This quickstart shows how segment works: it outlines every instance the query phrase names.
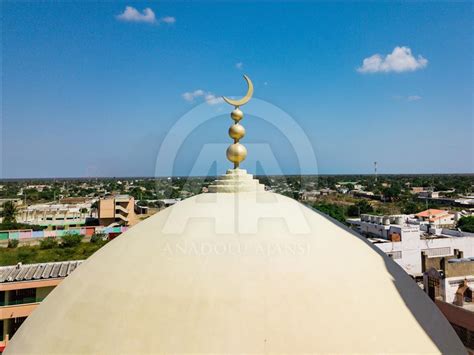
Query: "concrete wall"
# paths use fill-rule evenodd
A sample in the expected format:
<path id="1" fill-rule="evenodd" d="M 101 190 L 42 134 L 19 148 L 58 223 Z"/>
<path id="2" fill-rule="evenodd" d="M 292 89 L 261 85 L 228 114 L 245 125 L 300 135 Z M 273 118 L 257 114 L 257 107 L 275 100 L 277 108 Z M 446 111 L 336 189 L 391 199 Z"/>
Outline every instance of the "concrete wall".
<path id="1" fill-rule="evenodd" d="M 452 303 L 455 301 L 455 296 L 456 292 L 465 279 L 469 280 L 468 281 L 468 286 L 474 291 L 474 274 L 466 274 L 465 276 L 459 277 L 452 277 L 442 280 L 443 286 L 443 299 L 445 302 Z M 474 317 L 474 313 L 472 313 L 473 318 Z"/>
<path id="2" fill-rule="evenodd" d="M 427 239 L 420 239 L 419 234 L 415 229 L 411 230 L 410 227 L 399 229 L 401 233 L 401 242 L 376 243 L 374 245 L 386 253 L 391 253 L 400 251 L 402 255 L 400 259 L 394 259 L 405 271 L 411 275 L 420 275 L 424 271 L 422 268 L 422 260 L 421 253 L 424 252 L 428 255 L 428 268 L 433 267 L 437 269 L 441 268 L 439 264 L 439 259 L 434 259 L 431 257 L 441 257 L 453 255 L 455 249 L 462 251 L 464 257 L 474 257 L 474 237 L 468 237 L 439 238 Z M 450 263 L 446 272 L 455 272 Z M 455 276 L 460 274 L 452 274 Z"/>
<path id="3" fill-rule="evenodd" d="M 115 218 L 115 200 L 112 198 L 108 199 L 101 199 L 99 200 L 99 204 L 98 213 L 99 219 Z"/>

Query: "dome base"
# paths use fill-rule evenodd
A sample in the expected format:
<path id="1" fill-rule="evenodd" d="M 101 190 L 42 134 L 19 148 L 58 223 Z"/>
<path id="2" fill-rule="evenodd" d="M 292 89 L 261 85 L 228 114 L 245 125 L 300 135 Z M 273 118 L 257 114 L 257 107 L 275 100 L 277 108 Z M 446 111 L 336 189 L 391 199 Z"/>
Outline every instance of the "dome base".
<path id="1" fill-rule="evenodd" d="M 249 192 L 261 192 L 265 191 L 264 185 L 260 184 L 258 180 L 253 178 L 253 175 L 246 173 L 248 172 L 244 169 L 235 168 L 237 169 L 228 169 L 225 175 L 221 176 L 210 185 L 208 189 L 210 193 L 226 193 Z"/>

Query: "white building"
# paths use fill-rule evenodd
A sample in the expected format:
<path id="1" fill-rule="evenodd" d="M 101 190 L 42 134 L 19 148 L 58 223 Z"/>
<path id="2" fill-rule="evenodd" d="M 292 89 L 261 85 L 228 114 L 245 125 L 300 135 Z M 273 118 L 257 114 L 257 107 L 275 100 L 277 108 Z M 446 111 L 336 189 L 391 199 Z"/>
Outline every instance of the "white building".
<path id="1" fill-rule="evenodd" d="M 86 218 L 90 216 L 91 210 L 91 203 L 83 203 L 79 204 L 41 204 L 29 206 L 26 209 L 22 210 L 18 213 L 17 220 L 19 223 L 23 223 L 35 225 L 59 227 L 57 226 L 77 226 L 85 224 Z"/>
<path id="2" fill-rule="evenodd" d="M 463 252 L 465 257 L 474 257 L 474 234 L 461 232 L 439 228 L 430 228 L 425 222 L 417 220 L 408 215 L 387 216 L 383 217 L 379 216 L 362 215 L 360 220 L 351 219 L 347 221 L 352 225 L 357 228 L 358 232 L 368 237 L 369 241 L 392 258 L 409 274 L 413 276 L 422 276 L 422 251 L 429 257 L 436 257 L 453 255 L 455 249 Z"/>
<path id="3" fill-rule="evenodd" d="M 448 212 L 449 211 L 443 210 L 433 209 L 429 209 L 418 213 L 415 216 L 421 221 L 425 221 L 429 223 L 434 226 L 443 227 L 453 227 L 455 224 L 455 215 Z"/>
<path id="4" fill-rule="evenodd" d="M 454 255 L 450 257 L 434 258 L 423 257 L 424 274 L 423 276 L 424 290 L 435 303 L 451 324 L 465 346 L 468 354 L 474 354 L 474 258 L 465 258 L 462 252 L 456 250 Z"/>

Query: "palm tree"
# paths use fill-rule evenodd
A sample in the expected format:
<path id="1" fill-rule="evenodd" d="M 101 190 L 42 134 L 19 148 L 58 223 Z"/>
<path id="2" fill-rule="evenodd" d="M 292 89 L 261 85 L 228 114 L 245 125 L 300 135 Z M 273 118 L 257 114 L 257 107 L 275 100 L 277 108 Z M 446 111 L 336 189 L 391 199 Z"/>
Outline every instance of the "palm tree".
<path id="1" fill-rule="evenodd" d="M 15 223 L 16 221 L 17 210 L 16 206 L 13 201 L 6 201 L 3 205 L 3 212 L 2 210 L 1 215 L 3 218 L 3 223 Z"/>

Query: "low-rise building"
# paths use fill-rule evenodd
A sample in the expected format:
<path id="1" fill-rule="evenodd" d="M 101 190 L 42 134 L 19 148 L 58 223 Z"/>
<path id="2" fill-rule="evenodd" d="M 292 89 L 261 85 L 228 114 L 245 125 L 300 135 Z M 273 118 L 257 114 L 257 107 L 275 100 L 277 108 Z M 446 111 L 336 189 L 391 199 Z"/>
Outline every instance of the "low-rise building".
<path id="1" fill-rule="evenodd" d="M 430 257 L 423 254 L 423 259 L 424 277 L 423 278 L 425 291 L 428 295 L 435 303 L 451 324 L 470 354 L 474 354 L 474 301 L 473 297 L 474 289 L 474 257 L 465 258 L 461 251 L 456 250 L 453 255 L 445 257 Z"/>
<path id="2" fill-rule="evenodd" d="M 349 219 L 348 222 L 361 234 L 367 237 L 369 241 L 389 256 L 396 262 L 409 274 L 414 277 L 420 277 L 423 275 L 422 262 L 422 253 L 431 257 L 439 257 L 452 255 L 455 249 L 463 252 L 466 257 L 474 257 L 474 234 L 439 228 L 430 228 L 427 222 L 421 221 L 410 215 L 376 216 L 363 214 L 360 219 Z"/>
<path id="3" fill-rule="evenodd" d="M 319 197 L 323 196 L 327 196 L 333 194 L 334 194 L 338 191 L 327 188 L 322 188 L 322 189 L 310 191 L 306 191 L 302 193 L 300 197 L 301 201 L 309 201 L 307 202 L 316 201 Z"/>
<path id="4" fill-rule="evenodd" d="M 306 191 L 302 193 L 300 199 L 302 200 L 300 201 L 312 202 L 317 201 L 321 195 L 319 191 L 315 190 L 313 191 Z"/>
<path id="5" fill-rule="evenodd" d="M 456 223 L 455 219 L 455 215 L 445 210 L 429 209 L 416 214 L 415 215 L 420 221 L 424 221 L 434 226 L 439 227 L 453 227 Z"/>
<path id="6" fill-rule="evenodd" d="M 418 194 L 424 192 L 425 190 L 426 192 L 425 187 L 421 187 L 417 186 L 418 187 L 411 187 L 411 192 L 414 194 Z"/>
<path id="7" fill-rule="evenodd" d="M 429 191 L 423 191 L 418 194 L 419 197 L 423 198 L 427 198 L 436 199 L 440 197 L 440 196 L 439 192 L 432 191 L 428 190 Z"/>
<path id="8" fill-rule="evenodd" d="M 98 216 L 100 225 L 106 226 L 117 225 L 134 225 L 138 220 L 135 214 L 135 201 L 133 196 L 127 195 L 115 195 L 103 198 L 99 200 L 98 209 Z"/>
<path id="9" fill-rule="evenodd" d="M 23 265 L 20 263 L 13 266 L 6 266 L 0 267 L 0 334 L 1 338 L 0 345 L 0 351 L 3 351 L 9 340 L 24 321 L 36 308 L 40 303 L 61 281 L 75 270 L 83 261 L 66 261 L 64 262 L 58 262 Z"/>
<path id="10" fill-rule="evenodd" d="M 32 205 L 20 211 L 17 216 L 17 221 L 21 223 L 51 227 L 54 229 L 60 227 L 72 227 L 84 225 L 91 212 L 91 206 L 92 202 L 84 202 L 86 203 L 72 204 L 44 204 Z"/>

